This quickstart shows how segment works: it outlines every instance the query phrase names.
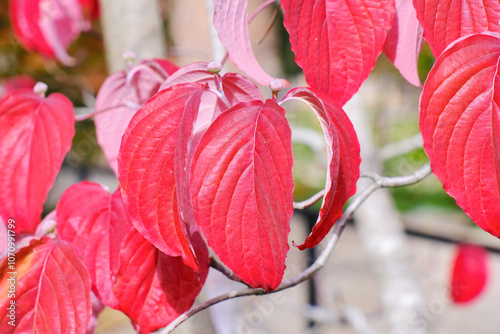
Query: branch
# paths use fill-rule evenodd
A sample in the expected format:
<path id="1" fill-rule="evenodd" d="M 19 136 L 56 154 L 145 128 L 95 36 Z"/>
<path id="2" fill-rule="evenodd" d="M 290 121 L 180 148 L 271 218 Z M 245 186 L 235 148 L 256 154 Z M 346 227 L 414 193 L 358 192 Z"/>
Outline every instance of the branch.
<path id="1" fill-rule="evenodd" d="M 313 205 L 323 197 L 325 193 L 325 190 L 323 189 L 315 194 L 309 198 L 303 201 L 298 202 L 294 202 L 293 205 L 294 209 L 303 210 Z"/>
<path id="2" fill-rule="evenodd" d="M 391 188 L 411 185 L 419 182 L 432 173 L 430 163 L 426 163 L 426 164 L 418 169 L 413 173 L 409 175 L 393 177 L 383 177 L 376 173 L 372 172 L 367 172 L 363 173 L 362 177 L 367 177 L 371 179 L 378 184 L 383 188 Z"/>
<path id="3" fill-rule="evenodd" d="M 296 276 L 291 279 L 284 282 L 275 290 L 268 293 L 273 293 L 281 291 L 297 285 L 302 282 L 310 278 L 319 270 L 323 267 L 338 242 L 339 237 L 348 221 L 352 216 L 354 212 L 368 196 L 380 186 L 373 182 L 351 203 L 344 213 L 343 217 L 336 222 L 333 233 L 329 238 L 326 246 L 320 255 L 312 265 Z M 247 288 L 240 290 L 234 291 L 220 295 L 195 306 L 178 317 L 157 334 L 167 334 L 171 332 L 182 323 L 195 314 L 213 305 L 226 300 L 239 297 L 253 295 L 261 295 L 268 294 L 264 289 Z"/>
<path id="4" fill-rule="evenodd" d="M 354 213 L 365 200 L 376 190 L 383 187 L 397 187 L 414 184 L 429 175 L 431 171 L 428 163 L 410 175 L 395 177 L 383 177 L 375 173 L 370 173 L 364 176 L 370 177 L 374 182 L 367 186 L 349 205 L 340 219 L 335 224 L 333 228 L 333 232 L 330 236 L 325 247 L 314 263 L 302 272 L 290 279 L 281 283 L 277 289 L 269 293 L 273 293 L 288 289 L 297 285 L 312 277 L 318 271 L 323 268 L 338 242 L 339 238 L 348 222 L 352 217 Z M 177 327 L 189 318 L 199 312 L 211 306 L 223 301 L 239 297 L 254 295 L 261 295 L 268 294 L 264 289 L 246 288 L 219 295 L 195 306 L 178 317 L 157 334 L 166 334 L 170 333 Z"/>

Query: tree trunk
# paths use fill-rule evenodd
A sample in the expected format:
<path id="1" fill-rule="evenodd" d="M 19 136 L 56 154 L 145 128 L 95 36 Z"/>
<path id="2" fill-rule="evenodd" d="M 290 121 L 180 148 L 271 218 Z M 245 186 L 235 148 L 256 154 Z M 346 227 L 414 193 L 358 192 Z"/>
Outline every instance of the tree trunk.
<path id="1" fill-rule="evenodd" d="M 125 68 L 126 64 L 122 57 L 126 51 L 131 51 L 135 53 L 138 60 L 149 58 L 164 58 L 166 54 L 166 49 L 162 25 L 162 21 L 157 0 L 100 0 L 101 10 L 101 19 L 105 45 L 106 56 L 108 69 L 110 73 L 120 70 Z"/>

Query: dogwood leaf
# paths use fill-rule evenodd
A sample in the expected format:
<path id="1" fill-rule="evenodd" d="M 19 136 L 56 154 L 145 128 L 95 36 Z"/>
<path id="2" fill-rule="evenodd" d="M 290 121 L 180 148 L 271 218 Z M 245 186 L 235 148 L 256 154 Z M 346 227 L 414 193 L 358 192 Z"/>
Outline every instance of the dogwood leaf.
<path id="1" fill-rule="evenodd" d="M 425 150 L 430 160 L 433 172 L 443 184 L 444 189 L 471 218 L 479 227 L 500 238 L 500 112 L 499 108 L 500 98 L 499 62 L 500 58 L 500 35 L 487 33 L 463 37 L 453 43 L 439 56 L 424 85 L 420 103 L 420 126 Z"/>
<path id="2" fill-rule="evenodd" d="M 98 184 L 85 181 L 68 188 L 63 194 L 56 208 L 57 234 L 60 239 L 72 243 L 76 253 L 82 260 L 89 272 L 92 282 L 92 289 L 101 302 L 108 306 L 113 307 L 117 304 L 113 291 L 113 278 L 118 270 L 119 253 L 122 241 L 132 227 L 119 190 L 112 195 Z"/>
<path id="3" fill-rule="evenodd" d="M 120 267 L 116 277 L 115 292 L 119 302 L 118 309 L 125 313 L 132 321 L 137 331 L 141 333 L 149 333 L 167 325 L 173 320 L 186 311 L 192 306 L 204 283 L 208 274 L 209 265 L 208 250 L 200 234 L 196 231 L 190 239 L 199 261 L 199 272 L 195 272 L 192 268 L 184 264 L 181 258 L 169 256 L 161 252 L 149 242 L 136 230 L 132 229 L 123 242 L 120 254 Z"/>
<path id="4" fill-rule="evenodd" d="M 192 160 L 191 169 L 191 197 L 197 222 L 209 245 L 224 263 L 238 276 L 253 287 L 261 287 L 269 291 L 275 289 L 281 281 L 285 268 L 286 255 L 289 248 L 287 239 L 290 229 L 290 219 L 293 212 L 293 192 L 291 134 L 284 110 L 274 100 L 268 100 L 264 103 L 260 101 L 243 102 L 224 112 L 213 122 L 200 140 Z"/>
<path id="5" fill-rule="evenodd" d="M 390 29 L 395 11 L 395 0 L 346 0 L 342 1 L 324 0 L 281 0 L 284 13 L 284 24 L 290 35 L 290 42 L 297 64 L 303 69 L 307 82 L 311 87 L 329 94 L 340 105 L 344 105 L 360 87 L 375 65 L 376 60 L 382 51 L 387 32 Z"/>
<path id="6" fill-rule="evenodd" d="M 316 246 L 326 235 L 331 229 L 335 222 L 342 216 L 345 203 L 356 192 L 356 183 L 359 177 L 360 149 L 356 134 L 351 122 L 343 110 L 333 104 L 331 97 L 321 92 L 306 88 L 296 88 L 288 92 L 281 103 L 296 99 L 308 104 L 315 113 L 321 124 L 327 145 L 327 155 L 329 163 L 325 188 L 325 193 L 317 221 L 311 233 L 298 248 L 302 250 Z"/>
<path id="7" fill-rule="evenodd" d="M 74 252 L 71 244 L 63 241 L 57 241 L 48 237 L 44 237 L 40 240 L 33 240 L 30 245 L 19 250 L 15 255 L 15 270 L 10 269 L 7 257 L 0 263 L 0 292 L 3 296 L 0 300 L 0 332 L 5 333 L 87 333 L 87 326 L 90 320 L 92 312 L 91 294 L 91 282 L 87 270 Z M 16 298 L 8 298 L 8 293 L 11 289 L 11 282 L 15 282 L 14 294 Z M 13 303 L 10 301 L 15 301 L 14 317 L 9 317 L 10 312 L 7 308 Z M 12 319 L 15 325 L 9 324 Z"/>
<path id="8" fill-rule="evenodd" d="M 73 105 L 65 96 L 55 93 L 46 98 L 30 90 L 22 89 L 13 91 L 0 100 L 0 166 L 0 189 L 0 216 L 6 223 L 9 218 L 16 220 L 16 233 L 29 232 L 33 233 L 40 221 L 44 203 L 49 190 L 52 186 L 66 154 L 69 150 L 74 133 L 74 122 Z"/>
<path id="9" fill-rule="evenodd" d="M 458 1 L 448 0 L 444 1 L 440 0 L 413 0 L 413 4 L 417 14 L 417 17 L 424 30 L 423 36 L 428 43 L 435 57 L 438 57 L 445 48 L 452 42 L 461 37 L 476 33 L 480 33 L 485 31 L 500 32 L 500 3 L 495 0 L 468 0 Z"/>

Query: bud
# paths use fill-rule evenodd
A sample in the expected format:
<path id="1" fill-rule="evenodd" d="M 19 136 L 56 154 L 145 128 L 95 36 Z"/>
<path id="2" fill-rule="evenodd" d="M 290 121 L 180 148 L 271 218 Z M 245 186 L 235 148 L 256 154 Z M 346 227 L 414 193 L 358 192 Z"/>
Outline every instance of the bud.
<path id="1" fill-rule="evenodd" d="M 42 82 L 37 82 L 33 88 L 33 91 L 43 97 L 45 97 L 45 95 L 47 91 L 48 87 L 47 84 L 46 84 Z"/>
<path id="2" fill-rule="evenodd" d="M 283 89 L 283 84 L 281 81 L 281 80 L 275 78 L 270 82 L 269 86 L 274 94 L 278 93 L 279 92 Z"/>
<path id="3" fill-rule="evenodd" d="M 207 70 L 212 73 L 215 74 L 219 73 L 221 71 L 222 67 L 221 63 L 220 63 L 216 61 L 211 61 L 207 66 Z"/>

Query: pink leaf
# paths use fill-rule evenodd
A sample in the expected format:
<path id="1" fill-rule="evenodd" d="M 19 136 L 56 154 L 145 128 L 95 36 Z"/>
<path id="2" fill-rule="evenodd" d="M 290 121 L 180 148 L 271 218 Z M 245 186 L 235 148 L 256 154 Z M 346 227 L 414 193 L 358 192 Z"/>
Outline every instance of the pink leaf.
<path id="1" fill-rule="evenodd" d="M 11 0 L 9 4 L 10 8 L 9 12 L 14 32 L 21 43 L 27 50 L 38 52 L 47 57 L 51 58 L 55 57 L 65 65 L 70 65 L 74 64 L 74 59 L 67 54 L 66 49 L 79 35 L 84 27 L 84 23 L 82 11 L 80 3 L 76 0 Z"/>
<path id="2" fill-rule="evenodd" d="M 85 181 L 68 188 L 61 197 L 56 209 L 57 231 L 58 237 L 73 244 L 76 253 L 82 260 L 89 272 L 92 282 L 92 290 L 105 305 L 115 307 L 117 302 L 113 293 L 113 279 L 118 269 L 118 262 L 121 243 L 131 228 L 131 224 L 119 191 L 117 191 L 112 195 L 105 190 L 98 184 Z"/>
<path id="3" fill-rule="evenodd" d="M 275 289 L 280 284 L 285 268 L 286 255 L 289 248 L 287 239 L 290 229 L 290 219 L 293 212 L 293 194 L 291 131 L 284 115 L 286 111 L 271 100 L 264 102 L 260 101 L 243 102 L 224 112 L 218 117 L 201 138 L 192 161 L 191 172 L 191 195 L 196 219 L 209 245 L 224 263 L 238 276 L 253 287 L 261 287 L 269 291 Z"/>
<path id="4" fill-rule="evenodd" d="M 424 38 L 428 43 L 435 57 L 438 57 L 449 44 L 459 38 L 470 34 L 479 33 L 486 31 L 500 32 L 500 4 L 498 0 L 462 0 L 458 1 L 454 0 L 413 0 L 413 4 L 416 10 L 418 19 L 424 30 Z"/>
<path id="5" fill-rule="evenodd" d="M 22 90 L 12 91 L 0 100 L 0 156 L 0 189 L 0 216 L 5 221 L 12 217 L 16 222 L 16 233 L 34 232 L 40 220 L 43 206 L 49 190 L 52 186 L 63 161 L 65 154 L 69 151 L 74 133 L 74 117 L 72 103 L 63 95 L 55 93 L 45 98 L 30 90 Z"/>
<path id="6" fill-rule="evenodd" d="M 184 114 L 197 112 L 203 86 L 196 84 L 177 85 L 159 92 L 142 107 L 132 119 L 123 137 L 118 163 L 119 169 L 119 178 L 126 207 L 132 218 L 134 226 L 151 242 L 163 252 L 172 256 L 181 256 L 187 265 L 196 270 L 198 265 L 188 238 L 188 226 L 181 220 L 177 195 L 176 177 L 175 160 L 179 128 Z"/>
<path id="7" fill-rule="evenodd" d="M 196 272 L 184 264 L 181 258 L 169 256 L 161 252 L 145 239 L 133 228 L 123 242 L 120 257 L 120 268 L 116 278 L 115 293 L 119 301 L 119 309 L 129 317 L 141 333 L 149 333 L 167 325 L 192 306 L 206 279 L 209 267 L 208 249 L 199 233 L 195 233 L 191 239 L 196 255 L 200 262 L 200 272 Z"/>
<path id="8" fill-rule="evenodd" d="M 469 302 L 475 299 L 484 291 L 488 278 L 488 254 L 487 250 L 480 246 L 469 244 L 462 244 L 459 245 L 455 254 L 452 273 L 451 284 L 451 297 L 454 303 L 461 304 Z"/>
<path id="9" fill-rule="evenodd" d="M 359 88 L 374 67 L 376 60 L 382 51 L 387 32 L 391 26 L 395 10 L 395 0 L 346 0 L 342 1 L 320 0 L 281 0 L 284 13 L 284 24 L 290 35 L 290 42 L 295 55 L 296 62 L 303 70 L 308 84 L 312 87 L 331 95 L 339 106 L 345 104 Z"/>
<path id="10" fill-rule="evenodd" d="M 498 34 L 484 33 L 461 38 L 451 45 L 439 56 L 424 85 L 420 103 L 420 124 L 425 150 L 430 159 L 433 172 L 443 184 L 445 190 L 472 219 L 480 228 L 500 238 L 500 150 L 500 125 L 499 121 L 500 85 L 499 77 L 500 41 Z"/>
<path id="11" fill-rule="evenodd" d="M 12 274 L 6 258 L 0 265 L 0 292 L 3 296 L 0 300 L 0 333 L 86 333 L 91 314 L 90 278 L 87 271 L 74 252 L 70 244 L 62 241 L 55 241 L 47 236 L 39 240 L 35 240 L 27 247 L 20 249 L 15 256 L 15 271 L 18 275 Z M 13 275 L 16 283 L 15 290 L 15 298 L 8 298 L 8 293 Z M 9 317 L 12 313 L 7 309 L 15 299 L 14 317 Z M 10 325 L 8 321 L 14 321 L 15 326 Z"/>
<path id="12" fill-rule="evenodd" d="M 384 47 L 384 52 L 406 80 L 417 87 L 421 87 L 421 84 L 418 73 L 418 59 L 422 45 L 422 27 L 417 19 L 415 10 L 412 4 L 412 0 L 397 0 L 396 12 L 392 27 L 387 36 Z"/>
<path id="13" fill-rule="evenodd" d="M 310 106 L 320 121 L 327 144 L 327 155 L 329 163 L 325 188 L 325 194 L 317 222 L 308 238 L 298 248 L 302 250 L 316 246 L 326 235 L 331 229 L 335 222 L 342 216 L 345 203 L 356 192 L 356 183 L 359 177 L 360 149 L 356 134 L 351 122 L 342 109 L 335 106 L 329 96 L 321 92 L 303 88 L 297 88 L 288 92 L 281 103 L 294 99 L 301 100 Z"/>
<path id="14" fill-rule="evenodd" d="M 214 26 L 218 33 L 221 43 L 226 47 L 229 57 L 234 64 L 252 78 L 259 84 L 266 86 L 274 79 L 266 73 L 259 64 L 254 55 L 251 45 L 248 30 L 247 7 L 247 0 L 213 0 L 214 6 Z M 284 84 L 289 84 L 285 80 Z"/>
<path id="15" fill-rule="evenodd" d="M 216 75 L 207 70 L 208 64 L 203 62 L 193 63 L 181 68 L 167 79 L 161 86 L 160 90 L 173 86 L 177 84 L 197 82 L 203 84 L 207 84 L 209 88 L 216 91 L 220 91 L 225 100 L 223 101 L 213 94 L 204 94 L 201 101 L 200 110 L 196 124 L 196 131 L 206 128 L 218 115 L 231 106 L 241 102 L 263 99 L 258 87 L 250 80 L 241 74 L 235 73 L 227 73 L 222 76 Z"/>
<path id="16" fill-rule="evenodd" d="M 102 148 L 112 170 L 117 174 L 117 157 L 122 137 L 124 132 L 132 117 L 143 104 L 150 98 L 157 93 L 162 82 L 171 74 L 177 70 L 176 66 L 165 60 L 153 59 L 155 60 L 146 60 L 141 62 L 127 73 L 123 71 L 116 72 L 107 78 L 100 89 L 97 96 L 95 109 L 96 113 L 95 117 L 96 135 L 98 142 Z"/>

